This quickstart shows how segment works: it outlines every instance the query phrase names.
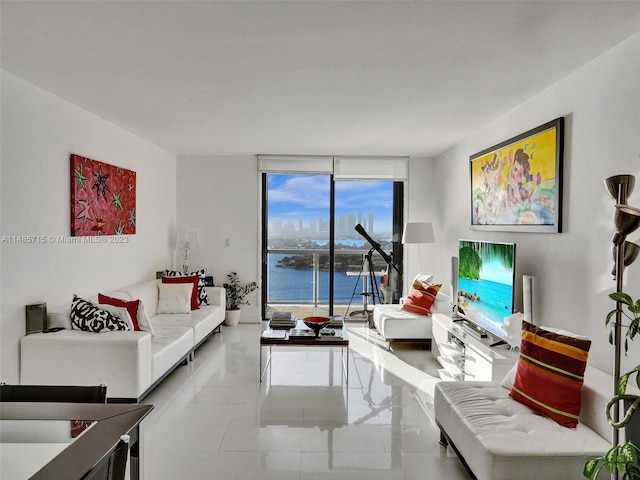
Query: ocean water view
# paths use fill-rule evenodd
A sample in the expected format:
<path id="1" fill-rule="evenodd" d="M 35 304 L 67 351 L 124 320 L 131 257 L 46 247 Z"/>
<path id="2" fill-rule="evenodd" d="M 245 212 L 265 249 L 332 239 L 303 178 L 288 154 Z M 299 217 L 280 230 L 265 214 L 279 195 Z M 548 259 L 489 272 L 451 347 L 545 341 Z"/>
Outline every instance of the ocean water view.
<path id="1" fill-rule="evenodd" d="M 301 270 L 278 267 L 278 261 L 289 255 L 279 254 L 268 254 L 268 287 L 267 298 L 269 303 L 312 303 L 314 299 L 314 270 Z M 334 272 L 334 303 L 341 304 L 348 304 L 351 298 L 357 281 L 359 282 L 353 302 L 357 304 L 362 302 L 360 294 L 362 291 L 363 279 L 356 276 L 348 276 L 346 272 Z M 329 272 L 320 270 L 318 274 L 318 303 L 329 303 Z M 379 289 L 380 277 L 376 277 Z"/>
<path id="2" fill-rule="evenodd" d="M 470 301 L 468 306 L 465 310 L 466 313 L 474 318 L 480 325 L 493 331 L 499 331 L 505 317 L 511 315 L 513 306 L 512 290 L 509 285 L 485 280 L 472 280 L 461 278 L 459 280 L 459 290 L 478 295 L 483 300 L 479 302 Z"/>

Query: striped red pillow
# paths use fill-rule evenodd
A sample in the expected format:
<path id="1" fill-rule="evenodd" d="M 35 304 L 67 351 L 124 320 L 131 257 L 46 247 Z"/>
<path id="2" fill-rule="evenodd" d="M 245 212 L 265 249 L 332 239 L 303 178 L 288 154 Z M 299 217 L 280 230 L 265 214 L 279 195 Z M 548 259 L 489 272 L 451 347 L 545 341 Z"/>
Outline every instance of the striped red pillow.
<path id="1" fill-rule="evenodd" d="M 592 341 L 547 331 L 523 320 L 520 352 L 515 379 L 510 395 L 513 399 L 541 412 L 563 426 L 573 428 L 577 426 L 580 413 L 582 388 L 589 349 Z"/>
<path id="2" fill-rule="evenodd" d="M 402 308 L 407 311 L 424 315 L 430 315 L 430 310 L 435 300 L 436 296 L 442 284 L 427 284 L 415 280 Z"/>

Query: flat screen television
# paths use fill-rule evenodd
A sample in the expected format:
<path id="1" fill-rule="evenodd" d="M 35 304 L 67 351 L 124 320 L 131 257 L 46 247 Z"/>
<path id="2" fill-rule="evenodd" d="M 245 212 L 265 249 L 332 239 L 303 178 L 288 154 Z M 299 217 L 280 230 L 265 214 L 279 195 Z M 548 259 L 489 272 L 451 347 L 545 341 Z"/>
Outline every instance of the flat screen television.
<path id="1" fill-rule="evenodd" d="M 457 290 L 458 288 L 458 311 L 462 317 L 479 328 L 479 332 L 485 332 L 500 339 L 504 337 L 501 327 L 504 319 L 514 312 L 515 272 L 516 244 L 484 241 L 460 240 L 458 254 L 459 262 Z"/>

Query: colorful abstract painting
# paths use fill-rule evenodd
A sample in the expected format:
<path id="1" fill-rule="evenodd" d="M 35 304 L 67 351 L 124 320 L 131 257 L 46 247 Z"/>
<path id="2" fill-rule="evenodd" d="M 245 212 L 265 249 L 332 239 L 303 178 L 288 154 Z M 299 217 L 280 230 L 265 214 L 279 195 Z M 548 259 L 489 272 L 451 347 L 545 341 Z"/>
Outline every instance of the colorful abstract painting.
<path id="1" fill-rule="evenodd" d="M 70 159 L 71 181 L 71 236 L 126 235 L 136 233 L 136 172 L 77 155 L 71 154 Z"/>
<path id="2" fill-rule="evenodd" d="M 563 123 L 563 118 L 559 118 L 476 154 L 470 157 L 471 181 L 471 228 L 477 230 L 524 231 L 531 232 L 554 233 L 561 232 Z"/>

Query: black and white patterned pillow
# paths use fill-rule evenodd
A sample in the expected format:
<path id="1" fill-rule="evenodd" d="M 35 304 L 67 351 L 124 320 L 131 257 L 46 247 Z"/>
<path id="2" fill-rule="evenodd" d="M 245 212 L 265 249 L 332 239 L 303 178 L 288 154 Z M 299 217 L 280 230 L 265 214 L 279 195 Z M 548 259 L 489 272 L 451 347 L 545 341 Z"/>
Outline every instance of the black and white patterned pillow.
<path id="1" fill-rule="evenodd" d="M 208 297 L 205 286 L 206 282 L 205 279 L 206 269 L 202 269 L 197 271 L 184 274 L 183 272 L 170 270 L 165 270 L 165 276 L 171 277 L 193 276 L 198 275 L 198 305 L 208 305 Z"/>
<path id="2" fill-rule="evenodd" d="M 75 295 L 74 295 L 71 307 L 71 315 L 72 325 L 74 329 L 97 333 L 113 331 L 126 331 L 131 329 L 126 322 L 94 304 Z"/>

